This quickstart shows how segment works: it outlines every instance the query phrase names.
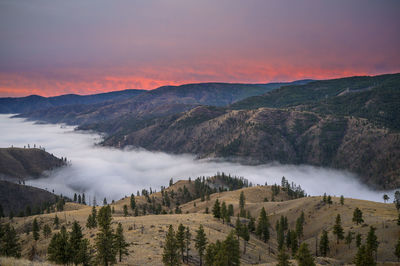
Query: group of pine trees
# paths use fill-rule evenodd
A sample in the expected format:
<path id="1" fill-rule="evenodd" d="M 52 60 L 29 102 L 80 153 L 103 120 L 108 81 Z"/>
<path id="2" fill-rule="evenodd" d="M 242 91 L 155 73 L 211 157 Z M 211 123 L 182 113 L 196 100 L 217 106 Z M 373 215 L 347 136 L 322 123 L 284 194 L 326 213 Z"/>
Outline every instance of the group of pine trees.
<path id="1" fill-rule="evenodd" d="M 199 265 L 201 266 L 205 262 L 206 265 L 240 265 L 240 259 L 239 240 L 236 238 L 233 229 L 223 242 L 218 240 L 214 243 L 208 243 L 208 241 L 203 226 L 200 225 L 194 238 L 194 245 L 199 257 Z M 180 223 L 176 232 L 174 230 L 172 225 L 169 226 L 164 245 L 162 260 L 164 264 L 170 266 L 179 265 L 184 262 L 188 263 L 193 261 L 190 260 L 189 254 L 192 237 L 189 227 L 185 227 Z"/>
<path id="2" fill-rule="evenodd" d="M 107 265 L 111 265 L 117 262 L 117 256 L 120 263 L 122 260 L 123 256 L 128 255 L 128 248 L 129 244 L 125 241 L 122 224 L 119 223 L 116 230 L 113 229 L 111 225 L 112 219 L 111 209 L 109 205 L 102 207 L 97 214 L 97 212 L 94 206 L 87 222 L 87 227 L 91 229 L 98 227 L 98 232 L 95 239 L 95 243 L 94 247 L 90 246 L 88 239 L 83 238 L 82 228 L 77 221 L 73 223 L 71 232 L 67 232 L 65 226 L 62 226 L 60 232 L 54 234 L 48 247 L 48 259 L 56 263 L 63 264 L 73 263 L 76 265 L 80 264 L 85 265 L 96 264 Z"/>

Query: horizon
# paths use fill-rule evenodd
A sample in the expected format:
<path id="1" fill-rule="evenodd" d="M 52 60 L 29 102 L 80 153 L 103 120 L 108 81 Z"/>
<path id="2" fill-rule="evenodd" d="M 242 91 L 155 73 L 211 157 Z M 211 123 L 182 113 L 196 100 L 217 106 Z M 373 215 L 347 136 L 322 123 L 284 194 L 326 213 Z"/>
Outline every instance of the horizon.
<path id="1" fill-rule="evenodd" d="M 313 78 L 293 80 L 289 81 L 282 81 L 264 82 L 254 83 L 248 82 L 250 83 L 234 82 L 220 82 L 210 81 L 200 82 L 186 83 L 174 85 L 168 84 L 160 86 L 150 89 L 133 89 L 135 88 L 128 89 L 112 90 L 104 91 L 96 93 L 81 94 L 77 93 L 70 93 L 51 95 L 48 96 L 36 94 L 32 94 L 17 96 L 2 96 L 0 93 L 0 98 L 21 98 L 33 96 L 37 96 L 47 98 L 57 97 L 70 95 L 83 96 L 88 96 L 101 94 L 105 94 L 115 92 L 119 92 L 133 90 L 140 90 L 144 93 L 148 91 L 152 91 L 164 87 L 172 86 L 177 87 L 186 85 L 201 84 L 211 84 L 215 83 L 228 84 L 255 84 L 253 85 L 262 84 L 285 83 L 290 83 L 304 80 L 319 81 L 350 78 L 357 77 L 372 77 L 386 75 L 393 75 L 400 74 L 400 72 L 394 72 L 392 73 L 384 73 L 373 75 L 358 75 L 339 77 L 335 78 L 321 79 L 313 79 Z"/>
<path id="2" fill-rule="evenodd" d="M 253 2 L 239 0 L 214 2 L 204 1 L 196 3 L 173 0 L 167 3 L 157 0 L 143 2 L 71 1 L 61 3 L 47 0 L 41 0 L 37 2 L 4 0 L 0 4 L 0 33 L 2 40 L 0 47 L 0 97 L 15 97 L 34 94 L 46 97 L 67 94 L 87 95 L 119 90 L 134 89 L 150 90 L 162 86 L 213 81 L 235 83 L 267 83 L 285 80 L 316 79 L 329 79 L 342 77 L 400 72 L 400 37 L 397 32 L 399 1 L 342 1 L 322 2 L 313 0 Z"/>

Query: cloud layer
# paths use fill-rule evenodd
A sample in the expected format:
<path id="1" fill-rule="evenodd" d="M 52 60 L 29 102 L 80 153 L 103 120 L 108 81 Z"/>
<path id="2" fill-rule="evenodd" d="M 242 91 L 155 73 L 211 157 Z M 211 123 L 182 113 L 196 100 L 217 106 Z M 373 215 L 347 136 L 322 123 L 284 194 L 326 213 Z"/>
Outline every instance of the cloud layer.
<path id="1" fill-rule="evenodd" d="M 70 196 L 75 192 L 79 193 L 84 192 L 91 198 L 95 195 L 98 202 L 105 197 L 116 200 L 144 188 L 151 188 L 159 191 L 161 185 L 166 186 L 171 178 L 175 180 L 214 175 L 218 171 L 244 177 L 254 184 L 279 183 L 282 176 L 300 185 L 311 195 L 321 195 L 325 192 L 330 194 L 376 201 L 382 201 L 383 192 L 373 191 L 358 181 L 355 175 L 348 172 L 309 166 L 275 165 L 246 166 L 236 163 L 195 160 L 193 155 L 171 155 L 159 152 L 151 152 L 144 150 L 122 150 L 100 147 L 93 144 L 101 140 L 101 136 L 96 134 L 80 133 L 74 132 L 74 127 L 55 125 L 37 124 L 19 119 L 12 119 L 7 115 L 0 115 L 0 126 L 3 130 L 0 136 L 0 147 L 31 145 L 35 144 L 45 147 L 47 151 L 59 157 L 67 157 L 71 162 L 70 166 L 51 172 L 48 177 L 30 181 L 29 184 L 50 190 Z"/>

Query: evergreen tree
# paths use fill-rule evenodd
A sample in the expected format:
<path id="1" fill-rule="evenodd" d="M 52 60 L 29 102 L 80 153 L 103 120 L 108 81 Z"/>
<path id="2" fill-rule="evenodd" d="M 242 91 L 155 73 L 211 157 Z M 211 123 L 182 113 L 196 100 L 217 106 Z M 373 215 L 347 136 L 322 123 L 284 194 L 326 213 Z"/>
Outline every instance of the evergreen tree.
<path id="1" fill-rule="evenodd" d="M 179 224 L 178 229 L 176 233 L 176 239 L 178 248 L 180 251 L 182 259 L 182 261 L 184 261 L 184 257 L 185 241 L 185 228 L 182 224 Z"/>
<path id="2" fill-rule="evenodd" d="M 82 193 L 82 204 L 86 205 L 85 197 L 85 193 Z"/>
<path id="3" fill-rule="evenodd" d="M 78 203 L 81 204 L 82 202 L 81 195 L 79 193 L 78 198 Z"/>
<path id="4" fill-rule="evenodd" d="M 115 236 L 111 227 L 112 216 L 111 215 L 111 209 L 109 205 L 102 207 L 99 212 L 97 217 L 97 221 L 99 228 L 100 226 L 100 231 L 97 235 L 95 240 L 96 244 L 97 254 L 97 259 L 98 263 L 107 266 L 116 262 L 116 255 L 117 251 L 115 247 Z"/>
<path id="5" fill-rule="evenodd" d="M 124 255 L 128 256 L 129 255 L 127 247 L 130 245 L 125 241 L 125 239 L 123 233 L 122 223 L 118 223 L 118 226 L 116 231 L 115 240 L 115 244 L 119 257 L 119 262 L 123 261 L 122 260 L 122 256 Z"/>
<path id="6" fill-rule="evenodd" d="M 397 243 L 395 247 L 395 253 L 394 253 L 396 256 L 398 260 L 399 263 L 400 259 L 400 238 L 399 238 Z"/>
<path id="7" fill-rule="evenodd" d="M 130 206 L 133 211 L 136 207 L 136 203 L 134 194 L 132 192 L 130 199 Z"/>
<path id="8" fill-rule="evenodd" d="M 299 239 L 302 237 L 303 237 L 304 233 L 303 228 L 304 223 L 304 219 L 300 216 L 296 221 L 296 234 Z"/>
<path id="9" fill-rule="evenodd" d="M 299 248 L 296 255 L 296 259 L 298 264 L 298 266 L 315 266 L 314 258 L 313 257 L 310 252 L 307 244 L 306 243 L 302 243 Z"/>
<path id="10" fill-rule="evenodd" d="M 349 249 L 350 247 L 350 246 L 352 242 L 352 241 L 354 238 L 354 232 L 348 231 L 348 232 L 345 238 L 345 243 L 349 245 Z"/>
<path id="11" fill-rule="evenodd" d="M 123 205 L 123 209 L 124 217 L 127 217 L 128 215 L 128 207 L 125 203 L 125 205 Z"/>
<path id="12" fill-rule="evenodd" d="M 92 259 L 92 257 L 90 247 L 90 243 L 88 239 L 82 239 L 82 242 L 81 240 L 80 245 L 76 260 L 84 266 L 88 266 L 91 265 Z"/>
<path id="13" fill-rule="evenodd" d="M 376 264 L 376 263 L 372 255 L 372 251 L 368 249 L 369 248 L 364 245 L 361 245 L 358 250 L 358 251 L 354 260 L 355 265 L 358 266 L 375 266 Z"/>
<path id="14" fill-rule="evenodd" d="M 222 202 L 221 209 L 221 216 L 223 223 L 227 220 L 228 213 L 225 202 Z"/>
<path id="15" fill-rule="evenodd" d="M 81 263 L 78 259 L 78 255 L 80 251 L 81 245 L 81 243 L 83 240 L 82 228 L 81 227 L 77 221 L 74 221 L 72 226 L 72 230 L 69 235 L 69 250 L 72 261 L 76 266 L 77 264 Z"/>
<path id="16" fill-rule="evenodd" d="M 211 243 L 207 246 L 206 250 L 205 259 L 205 264 L 208 265 L 215 265 L 216 259 L 217 254 L 222 250 L 222 243 L 218 240 L 217 239 L 216 243 Z"/>
<path id="17" fill-rule="evenodd" d="M 90 229 L 96 228 L 97 226 L 97 211 L 95 206 L 92 207 L 92 211 L 91 213 L 88 217 L 86 227 L 88 227 Z"/>
<path id="18" fill-rule="evenodd" d="M 49 237 L 51 233 L 51 229 L 49 225 L 47 223 L 45 226 L 44 224 L 43 230 L 43 234 L 45 238 L 48 238 Z"/>
<path id="19" fill-rule="evenodd" d="M 73 201 L 76 202 L 77 202 L 77 194 L 75 192 L 74 195 Z"/>
<path id="20" fill-rule="evenodd" d="M 332 200 L 331 196 L 329 194 L 327 198 L 327 203 L 330 205 L 333 203 Z"/>
<path id="21" fill-rule="evenodd" d="M 106 196 L 103 200 L 103 205 L 107 205 L 107 201 Z"/>
<path id="22" fill-rule="evenodd" d="M 327 197 L 326 193 L 324 193 L 322 201 L 325 203 L 327 203 Z"/>
<path id="23" fill-rule="evenodd" d="M 297 254 L 298 246 L 298 242 L 297 235 L 295 231 L 291 231 L 291 235 L 290 240 L 291 238 L 291 244 L 292 256 L 295 256 L 296 252 Z"/>
<path id="24" fill-rule="evenodd" d="M 8 223 L 3 227 L 0 223 L 0 255 L 8 257 L 15 257 L 19 258 L 21 255 L 21 245 L 20 245 L 18 236 L 13 226 L 12 226 Z"/>
<path id="25" fill-rule="evenodd" d="M 254 232 L 256 230 L 255 219 L 256 218 L 250 217 L 248 225 L 248 228 L 250 232 Z"/>
<path id="26" fill-rule="evenodd" d="M 215 265 L 232 265 L 232 266 L 236 265 L 240 265 L 240 256 L 239 241 L 234 237 L 234 233 L 232 230 L 225 240 L 223 244 L 223 249 L 222 254 L 225 254 L 225 256 L 218 256 L 218 253 L 217 256 L 217 264 Z M 218 263 L 218 257 L 224 257 L 228 260 L 225 261 L 228 263 L 224 264 Z"/>
<path id="27" fill-rule="evenodd" d="M 344 231 L 341 225 L 341 218 L 339 213 L 336 218 L 335 224 L 333 228 L 333 234 L 336 235 L 337 239 L 337 243 L 339 243 L 339 239 L 340 240 L 344 239 Z"/>
<path id="28" fill-rule="evenodd" d="M 47 254 L 48 252 L 48 260 L 54 262 L 58 264 L 68 264 L 71 260 L 69 244 L 69 240 L 67 232 L 65 226 L 62 226 L 60 232 L 55 234 L 54 234 L 48 247 Z"/>
<path id="29" fill-rule="evenodd" d="M 187 263 L 190 261 L 188 261 L 189 259 L 190 244 L 191 240 L 191 235 L 189 227 L 186 227 L 185 236 L 185 247 L 186 251 Z"/>
<path id="30" fill-rule="evenodd" d="M 375 252 L 375 254 L 377 254 L 377 250 L 379 245 L 376 234 L 375 235 L 376 228 L 372 226 L 370 226 L 370 229 L 367 236 L 366 243 L 366 249 L 372 251 L 370 252 Z"/>
<path id="31" fill-rule="evenodd" d="M 214 204 L 212 212 L 213 212 L 213 216 L 216 218 L 220 219 L 221 217 L 221 213 L 219 200 L 217 199 L 216 198 L 215 204 Z"/>
<path id="32" fill-rule="evenodd" d="M 268 241 L 270 237 L 269 228 L 270 225 L 264 207 L 261 210 L 259 217 L 257 226 L 256 230 L 256 234 L 265 242 L 267 242 Z"/>
<path id="33" fill-rule="evenodd" d="M 33 221 L 32 227 L 33 237 L 36 242 L 39 238 L 39 232 L 40 228 L 36 218 Z"/>
<path id="34" fill-rule="evenodd" d="M 246 213 L 244 208 L 245 206 L 245 198 L 243 190 L 242 192 L 241 190 L 239 202 L 240 216 L 241 217 L 245 218 L 246 217 Z"/>
<path id="35" fill-rule="evenodd" d="M 238 240 L 241 235 L 242 227 L 242 226 L 241 222 L 239 218 L 239 215 L 236 220 L 235 227 L 235 235 L 236 233 Z"/>
<path id="36" fill-rule="evenodd" d="M 341 195 L 340 199 L 340 203 L 343 207 L 344 203 L 344 197 L 345 196 Z"/>
<path id="37" fill-rule="evenodd" d="M 352 221 L 356 223 L 357 225 L 364 222 L 363 218 L 362 217 L 362 211 L 358 208 L 356 208 L 353 213 L 353 217 Z"/>
<path id="38" fill-rule="evenodd" d="M 359 233 L 357 233 L 356 238 L 356 245 L 358 249 L 361 245 L 362 239 L 362 237 L 360 233 Z"/>
<path id="39" fill-rule="evenodd" d="M 250 236 L 248 228 L 245 224 L 243 227 L 242 225 L 241 236 L 243 239 L 244 248 L 243 253 L 244 255 L 246 252 L 246 246 L 249 240 L 250 240 Z"/>
<path id="40" fill-rule="evenodd" d="M 172 266 L 176 265 L 180 265 L 179 258 L 177 241 L 176 240 L 174 231 L 172 225 L 170 225 L 166 237 L 162 259 L 164 265 Z"/>
<path id="41" fill-rule="evenodd" d="M 319 248 L 321 256 L 326 257 L 330 249 L 329 247 L 329 243 L 328 232 L 325 230 L 323 230 L 322 235 L 320 239 Z"/>
<path id="42" fill-rule="evenodd" d="M 55 215 L 54 219 L 53 224 L 55 227 L 55 229 L 58 229 L 59 225 L 59 219 L 57 215 Z"/>
<path id="43" fill-rule="evenodd" d="M 229 204 L 228 207 L 228 216 L 234 216 L 234 208 L 232 204 Z"/>
<path id="44" fill-rule="evenodd" d="M 207 239 L 202 225 L 200 225 L 199 229 L 196 231 L 195 246 L 199 254 L 200 260 L 200 266 L 202 265 L 202 260 L 206 246 L 207 242 Z"/>
<path id="45" fill-rule="evenodd" d="M 277 266 L 289 266 L 292 264 L 289 261 L 289 255 L 286 253 L 285 248 L 281 248 L 283 249 L 280 249 L 280 251 L 278 255 L 278 262 Z"/>
<path id="46" fill-rule="evenodd" d="M 383 199 L 385 203 L 390 199 L 388 195 L 386 194 L 384 194 L 383 197 Z"/>

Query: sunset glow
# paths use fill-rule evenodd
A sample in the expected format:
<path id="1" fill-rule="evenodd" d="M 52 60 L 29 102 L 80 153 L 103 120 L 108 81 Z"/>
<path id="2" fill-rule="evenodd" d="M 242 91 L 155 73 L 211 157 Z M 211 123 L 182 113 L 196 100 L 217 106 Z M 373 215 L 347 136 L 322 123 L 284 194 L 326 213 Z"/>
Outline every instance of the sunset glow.
<path id="1" fill-rule="evenodd" d="M 241 1 L 237 0 L 211 1 L 94 1 L 65 1 L 61 4 L 54 1 L 42 1 L 36 2 L 7 0 L 0 2 L 0 32 L 2 40 L 0 46 L 0 96 L 23 96 L 33 94 L 49 96 L 71 93 L 86 94 L 125 89 L 153 89 L 165 85 L 174 85 L 197 82 L 224 82 L 265 83 L 275 81 L 289 81 L 308 78 L 323 79 L 357 75 L 370 75 L 400 72 L 400 42 L 398 13 L 400 6 L 399 1 L 317 1 L 311 0 L 295 1 Z"/>

